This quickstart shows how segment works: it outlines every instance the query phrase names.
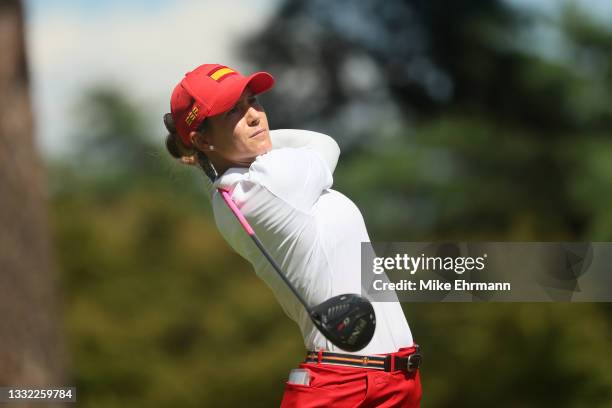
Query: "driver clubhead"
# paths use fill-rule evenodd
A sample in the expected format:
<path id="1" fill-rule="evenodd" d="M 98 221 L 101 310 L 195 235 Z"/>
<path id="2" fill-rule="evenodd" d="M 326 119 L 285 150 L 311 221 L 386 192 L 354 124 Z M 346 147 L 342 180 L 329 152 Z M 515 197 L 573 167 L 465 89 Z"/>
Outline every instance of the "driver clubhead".
<path id="1" fill-rule="evenodd" d="M 343 294 L 331 298 L 311 309 L 310 315 L 313 322 L 320 332 L 335 345 L 343 350 L 351 352 L 360 350 L 367 346 L 372 338 L 375 330 L 376 323 L 375 312 L 370 302 L 361 296 L 354 294 Z"/>

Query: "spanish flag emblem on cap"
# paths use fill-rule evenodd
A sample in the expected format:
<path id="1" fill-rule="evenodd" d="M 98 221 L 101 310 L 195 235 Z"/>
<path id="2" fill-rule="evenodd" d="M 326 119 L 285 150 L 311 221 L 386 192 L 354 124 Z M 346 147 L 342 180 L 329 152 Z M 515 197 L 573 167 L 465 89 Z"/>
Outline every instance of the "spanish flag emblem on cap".
<path id="1" fill-rule="evenodd" d="M 238 73 L 232 69 L 228 67 L 223 66 L 219 66 L 214 69 L 209 73 L 209 77 L 218 82 L 222 81 L 222 80 L 231 75 L 235 75 Z"/>

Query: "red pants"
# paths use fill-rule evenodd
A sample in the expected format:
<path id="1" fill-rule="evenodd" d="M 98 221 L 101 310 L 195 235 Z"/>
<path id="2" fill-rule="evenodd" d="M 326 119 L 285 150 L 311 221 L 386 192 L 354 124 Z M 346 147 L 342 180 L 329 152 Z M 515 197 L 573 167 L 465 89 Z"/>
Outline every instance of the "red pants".
<path id="1" fill-rule="evenodd" d="M 297 407 L 302 408 L 328 407 L 339 408 L 364 408 L 368 407 L 389 408 L 401 407 L 406 408 L 419 408 L 422 393 L 419 372 L 409 372 L 401 371 L 387 372 L 370 368 L 348 367 L 329 364 L 303 363 L 298 366 L 309 371 L 311 378 L 310 385 L 301 385 L 286 383 L 281 408 Z M 400 349 L 396 354 L 403 357 L 415 352 L 414 347 Z"/>

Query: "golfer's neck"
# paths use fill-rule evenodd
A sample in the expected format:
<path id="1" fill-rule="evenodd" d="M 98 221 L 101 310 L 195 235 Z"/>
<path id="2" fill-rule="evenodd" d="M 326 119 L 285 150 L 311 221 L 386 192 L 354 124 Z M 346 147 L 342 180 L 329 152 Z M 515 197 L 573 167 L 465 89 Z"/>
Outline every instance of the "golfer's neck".
<path id="1" fill-rule="evenodd" d="M 235 167 L 239 167 L 248 168 L 254 160 L 254 159 L 247 162 L 239 162 L 229 161 L 223 158 L 216 155 L 210 155 L 209 158 L 210 161 L 219 175 L 221 175 L 230 168 Z"/>

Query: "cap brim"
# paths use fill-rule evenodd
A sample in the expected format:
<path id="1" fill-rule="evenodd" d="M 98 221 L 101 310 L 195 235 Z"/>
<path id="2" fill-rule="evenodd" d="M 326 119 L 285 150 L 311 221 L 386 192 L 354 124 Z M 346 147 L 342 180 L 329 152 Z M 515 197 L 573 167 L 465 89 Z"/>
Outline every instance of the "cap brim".
<path id="1" fill-rule="evenodd" d="M 267 91 L 273 87 L 275 80 L 268 72 L 256 72 L 240 81 L 236 81 L 226 92 L 225 97 L 221 100 L 217 100 L 213 107 L 212 106 L 208 116 L 214 116 L 225 112 L 233 107 L 248 86 L 256 95 Z"/>
<path id="2" fill-rule="evenodd" d="M 255 94 L 259 94 L 267 91 L 271 89 L 274 84 L 274 79 L 270 73 L 264 72 L 257 72 L 247 77 L 247 84 L 250 88 Z"/>

